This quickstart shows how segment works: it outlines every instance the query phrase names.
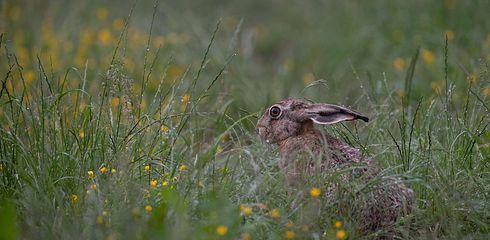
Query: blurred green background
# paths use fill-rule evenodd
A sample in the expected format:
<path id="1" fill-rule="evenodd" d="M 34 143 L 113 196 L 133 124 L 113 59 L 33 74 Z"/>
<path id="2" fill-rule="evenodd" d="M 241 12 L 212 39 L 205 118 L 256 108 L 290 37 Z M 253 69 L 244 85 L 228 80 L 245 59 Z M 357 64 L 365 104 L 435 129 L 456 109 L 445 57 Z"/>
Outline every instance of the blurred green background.
<path id="1" fill-rule="evenodd" d="M 238 105 L 253 111 L 274 101 L 291 96 L 303 96 L 319 101 L 353 104 L 362 92 L 363 87 L 370 91 L 380 91 L 380 83 L 385 79 L 390 89 L 403 90 L 405 73 L 411 59 L 420 47 L 421 51 L 413 82 L 415 98 L 430 95 L 444 84 L 444 52 L 445 36 L 448 36 L 449 51 L 448 58 L 451 80 L 459 85 L 467 83 L 466 79 L 476 78 L 479 66 L 490 58 L 490 25 L 486 14 L 490 6 L 489 1 L 461 1 L 455 0 L 433 1 L 345 1 L 159 1 L 150 40 L 150 55 L 155 54 L 157 48 L 161 47 L 155 70 L 154 79 L 160 78 L 164 64 L 173 59 L 169 69 L 169 80 L 183 73 L 188 66 L 197 67 L 217 22 L 221 22 L 208 64 L 218 69 L 229 55 L 236 53 L 221 82 L 219 92 L 237 97 Z M 10 44 L 15 46 L 22 64 L 27 68 L 35 68 L 33 59 L 38 55 L 46 62 L 51 61 L 56 70 L 75 66 L 80 69 L 88 62 L 90 81 L 97 80 L 97 74 L 105 69 L 95 67 L 107 65 L 124 26 L 123 21 L 128 15 L 133 5 L 131 1 L 8 1 L 2 2 L 2 22 L 0 26 Z M 152 18 L 154 1 L 136 1 L 126 37 L 121 45 L 125 51 L 126 66 L 134 77 L 141 74 Z M 323 78 L 326 85 L 302 91 L 309 83 Z"/>

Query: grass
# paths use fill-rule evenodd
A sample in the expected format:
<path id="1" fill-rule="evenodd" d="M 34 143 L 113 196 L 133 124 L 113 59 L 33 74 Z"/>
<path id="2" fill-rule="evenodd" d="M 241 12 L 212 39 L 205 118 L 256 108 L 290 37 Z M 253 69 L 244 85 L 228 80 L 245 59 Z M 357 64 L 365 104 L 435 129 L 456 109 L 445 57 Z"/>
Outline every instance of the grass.
<path id="1" fill-rule="evenodd" d="M 59 3 L 55 1 L 25 2 L 2 1 L 1 6 L 0 97 L 0 239 L 135 239 L 167 238 L 172 239 L 280 239 L 288 238 L 343 239 L 342 232 L 350 239 L 383 237 L 409 239 L 486 239 L 490 233 L 489 108 L 490 91 L 488 67 L 490 40 L 486 1 L 446 1 L 438 3 L 391 1 L 382 4 L 320 1 L 315 3 L 244 2 L 224 3 L 217 1 L 143 2 L 115 4 L 109 1 Z M 360 234 L 352 202 L 368 195 L 371 182 L 354 181 L 349 183 L 330 177 L 344 191 L 334 203 L 310 194 L 310 187 L 324 192 L 319 176 L 315 184 L 296 189 L 287 186 L 279 169 L 277 150 L 261 142 L 255 134 L 254 125 L 264 108 L 283 98 L 299 96 L 317 101 L 344 104 L 367 114 L 373 120 L 368 123 L 349 123 L 326 127 L 326 131 L 361 150 L 384 167 L 383 177 L 397 176 L 414 189 L 416 197 L 413 211 L 392 226 L 368 235 Z"/>

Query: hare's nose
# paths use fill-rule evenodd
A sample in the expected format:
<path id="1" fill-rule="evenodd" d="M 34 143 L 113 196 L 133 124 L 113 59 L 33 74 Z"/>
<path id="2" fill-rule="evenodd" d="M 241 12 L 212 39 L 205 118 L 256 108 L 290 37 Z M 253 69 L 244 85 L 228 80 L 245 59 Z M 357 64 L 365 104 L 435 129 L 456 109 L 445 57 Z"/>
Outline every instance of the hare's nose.
<path id="1" fill-rule="evenodd" d="M 260 135 L 262 135 L 266 130 L 264 126 L 260 124 L 258 124 L 257 126 L 256 124 L 256 129 L 255 129 L 257 134 Z"/>
<path id="2" fill-rule="evenodd" d="M 262 135 L 264 131 L 265 130 L 263 126 L 256 126 L 256 131 L 257 135 Z"/>

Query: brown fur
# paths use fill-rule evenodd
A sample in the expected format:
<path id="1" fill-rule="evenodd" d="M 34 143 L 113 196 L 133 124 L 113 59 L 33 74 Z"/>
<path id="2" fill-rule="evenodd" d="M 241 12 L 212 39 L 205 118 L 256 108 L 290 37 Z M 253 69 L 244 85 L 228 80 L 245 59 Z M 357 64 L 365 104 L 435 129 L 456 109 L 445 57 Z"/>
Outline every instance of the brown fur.
<path id="1" fill-rule="evenodd" d="M 316 104 L 297 99 L 286 99 L 269 107 L 257 123 L 257 132 L 262 139 L 271 144 L 277 144 L 281 158 L 280 167 L 285 174 L 288 183 L 292 185 L 303 184 L 309 180 L 312 174 L 321 173 L 323 174 L 352 167 L 357 167 L 347 174 L 341 175 L 341 180 L 346 181 L 355 177 L 362 177 L 366 179 L 372 179 L 378 175 L 380 170 L 370 159 L 363 156 L 359 150 L 348 145 L 326 133 L 315 128 L 313 123 L 329 124 L 360 119 L 368 122 L 368 118 L 359 113 L 339 106 L 328 104 Z M 369 204 L 363 206 L 362 210 L 364 229 L 368 231 L 391 224 L 409 209 L 413 196 L 413 191 L 397 179 L 385 179 L 377 184 L 369 194 L 372 198 L 368 199 Z M 333 198 L 337 190 L 335 186 L 327 186 L 326 198 Z M 274 107 L 280 108 L 281 112 L 279 116 L 273 117 L 269 111 Z"/>

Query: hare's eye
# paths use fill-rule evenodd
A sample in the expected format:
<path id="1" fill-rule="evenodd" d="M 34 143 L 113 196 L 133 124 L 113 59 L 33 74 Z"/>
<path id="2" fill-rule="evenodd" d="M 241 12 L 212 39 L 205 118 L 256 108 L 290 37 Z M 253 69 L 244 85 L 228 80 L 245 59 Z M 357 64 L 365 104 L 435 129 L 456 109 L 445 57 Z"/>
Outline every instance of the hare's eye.
<path id="1" fill-rule="evenodd" d="M 281 112 L 281 109 L 279 107 L 275 106 L 273 107 L 271 107 L 269 111 L 270 115 L 272 118 L 276 118 L 280 116 Z"/>

